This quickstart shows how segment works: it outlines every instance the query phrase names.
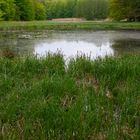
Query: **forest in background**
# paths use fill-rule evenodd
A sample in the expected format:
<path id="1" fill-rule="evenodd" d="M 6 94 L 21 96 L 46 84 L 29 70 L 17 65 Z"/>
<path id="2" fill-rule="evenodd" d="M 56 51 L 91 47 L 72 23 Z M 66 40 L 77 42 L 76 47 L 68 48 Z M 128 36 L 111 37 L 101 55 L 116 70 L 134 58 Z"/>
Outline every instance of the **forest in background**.
<path id="1" fill-rule="evenodd" d="M 57 18 L 68 18 L 77 17 L 84 18 L 88 20 L 96 20 L 109 18 L 120 21 L 118 20 L 126 19 L 130 21 L 140 21 L 140 0 L 0 0 L 0 20 L 11 21 L 24 21 L 39 20 L 43 20 Z"/>

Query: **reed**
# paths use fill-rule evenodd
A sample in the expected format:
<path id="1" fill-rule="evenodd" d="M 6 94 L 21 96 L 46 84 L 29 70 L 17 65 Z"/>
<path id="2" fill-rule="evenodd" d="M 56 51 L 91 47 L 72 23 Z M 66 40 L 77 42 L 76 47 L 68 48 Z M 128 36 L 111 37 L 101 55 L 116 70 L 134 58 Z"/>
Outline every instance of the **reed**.
<path id="1" fill-rule="evenodd" d="M 5 140 L 33 139 L 50 140 L 54 139 L 58 140 L 79 139 L 109 139 L 113 140 L 120 139 L 140 139 L 140 85 L 139 87 L 140 79 L 140 56 L 125 56 L 118 58 L 111 57 L 103 59 L 98 59 L 93 61 L 88 58 L 80 56 L 75 59 L 71 59 L 66 68 L 62 54 L 49 54 L 44 58 L 30 57 L 16 57 L 12 58 L 0 57 L 0 133 L 0 139 Z"/>

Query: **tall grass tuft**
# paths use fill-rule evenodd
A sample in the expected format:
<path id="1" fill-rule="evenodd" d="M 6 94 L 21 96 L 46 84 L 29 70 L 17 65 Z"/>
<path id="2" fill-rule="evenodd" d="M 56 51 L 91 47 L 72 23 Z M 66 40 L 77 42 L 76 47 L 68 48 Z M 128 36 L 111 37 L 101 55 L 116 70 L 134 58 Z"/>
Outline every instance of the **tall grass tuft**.
<path id="1" fill-rule="evenodd" d="M 88 58 L 83 56 L 79 56 L 75 59 L 71 59 L 66 70 L 65 62 L 62 55 L 59 53 L 57 54 L 49 54 L 44 58 L 33 57 L 29 56 L 25 58 L 19 57 L 20 58 L 15 57 L 11 59 L 4 57 L 0 57 L 0 139 L 5 140 L 33 139 L 50 140 L 54 139 L 58 140 L 85 139 L 109 139 L 113 140 L 120 139 L 140 139 L 140 69 L 140 56 L 125 56 L 118 58 L 112 58 L 98 59 L 93 61 Z"/>

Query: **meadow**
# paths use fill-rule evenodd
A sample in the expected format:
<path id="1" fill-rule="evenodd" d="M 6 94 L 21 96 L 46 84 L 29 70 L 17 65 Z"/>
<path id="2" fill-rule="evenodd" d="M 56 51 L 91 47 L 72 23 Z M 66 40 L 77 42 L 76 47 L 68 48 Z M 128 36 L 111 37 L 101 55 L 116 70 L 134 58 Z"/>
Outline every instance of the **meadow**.
<path id="1" fill-rule="evenodd" d="M 72 140 L 83 140 L 87 139 L 92 140 L 115 140 L 132 139 L 136 140 L 140 139 L 140 55 L 126 56 L 122 56 L 117 58 L 111 57 L 106 57 L 104 60 L 99 58 L 94 61 L 84 56 L 78 56 L 74 59 L 71 59 L 68 65 L 66 65 L 62 54 L 56 53 L 58 54 L 47 54 L 45 58 L 39 58 L 30 56 L 24 57 L 0 57 L 0 133 L 0 140 L 20 140 L 18 139 L 37 140 Z"/>
<path id="2" fill-rule="evenodd" d="M 45 21 L 0 21 L 0 31 L 20 30 L 140 30 L 140 22 L 116 22 L 98 21 L 64 21 L 54 21 L 49 20 Z"/>

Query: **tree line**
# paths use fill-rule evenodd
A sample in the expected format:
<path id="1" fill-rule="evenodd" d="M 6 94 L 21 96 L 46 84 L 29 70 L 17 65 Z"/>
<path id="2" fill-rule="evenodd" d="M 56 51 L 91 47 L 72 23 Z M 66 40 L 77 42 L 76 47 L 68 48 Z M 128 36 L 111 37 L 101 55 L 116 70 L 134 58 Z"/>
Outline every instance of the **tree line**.
<path id="1" fill-rule="evenodd" d="M 140 20 L 140 0 L 0 0 L 0 20 L 21 20 L 25 21 L 34 20 L 41 20 L 57 18 L 65 18 L 80 17 L 84 18 L 88 20 L 103 19 L 110 17 L 113 19 L 117 20 L 126 19 L 134 21 Z"/>

